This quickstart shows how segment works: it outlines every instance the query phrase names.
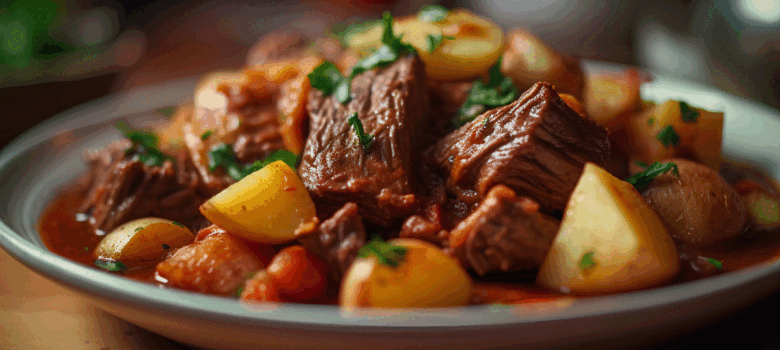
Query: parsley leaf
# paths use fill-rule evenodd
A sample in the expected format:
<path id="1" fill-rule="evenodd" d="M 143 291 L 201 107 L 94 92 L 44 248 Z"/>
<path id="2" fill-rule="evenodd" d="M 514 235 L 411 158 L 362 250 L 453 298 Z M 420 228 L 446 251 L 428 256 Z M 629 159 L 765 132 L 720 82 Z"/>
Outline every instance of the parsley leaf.
<path id="1" fill-rule="evenodd" d="M 583 271 L 596 266 L 597 264 L 593 257 L 594 253 L 594 251 L 589 251 L 582 255 L 582 256 L 579 262 L 579 266 L 580 270 L 584 270 Z"/>
<path id="2" fill-rule="evenodd" d="M 458 115 L 452 119 L 455 126 L 460 126 L 472 120 L 478 115 L 486 110 L 507 105 L 516 99 L 519 95 L 519 91 L 513 83 L 512 79 L 503 75 L 500 70 L 501 64 L 501 58 L 489 69 L 489 80 L 486 85 L 480 78 L 474 82 L 469 95 L 460 110 Z"/>
<path id="3" fill-rule="evenodd" d="M 299 157 L 293 153 L 286 150 L 277 150 L 261 161 L 257 161 L 250 165 L 246 165 L 240 164 L 233 150 L 232 146 L 224 144 L 219 144 L 212 147 L 208 154 L 209 166 L 210 171 L 214 171 L 218 168 L 222 168 L 227 174 L 235 180 L 239 181 L 253 172 L 261 169 L 267 165 L 272 163 L 278 160 L 282 160 L 294 169 L 297 165 Z"/>
<path id="4" fill-rule="evenodd" d="M 360 121 L 356 112 L 353 112 L 351 116 L 348 119 L 348 124 L 352 125 L 354 129 L 360 143 L 366 151 L 369 149 L 373 143 L 374 139 L 374 136 L 365 133 L 362 122 Z"/>
<path id="5" fill-rule="evenodd" d="M 337 24 L 331 27 L 329 36 L 333 37 L 340 41 L 343 46 L 347 47 L 349 43 L 351 36 L 363 34 L 369 31 L 382 24 L 382 20 L 374 20 L 370 21 L 348 25 L 344 24 Z"/>
<path id="6" fill-rule="evenodd" d="M 678 145 L 680 141 L 680 137 L 675 131 L 673 127 L 670 125 L 663 129 L 656 135 L 656 139 L 657 139 L 666 147 L 672 146 L 673 147 Z"/>
<path id="7" fill-rule="evenodd" d="M 200 136 L 201 140 L 205 141 L 206 140 L 212 135 L 213 135 L 214 132 L 210 130 L 206 131 Z"/>
<path id="8" fill-rule="evenodd" d="M 689 105 L 683 101 L 679 101 L 678 100 L 681 114 L 681 117 L 684 122 L 695 123 L 700 115 L 700 113 L 694 108 Z"/>
<path id="9" fill-rule="evenodd" d="M 159 139 L 154 133 L 136 130 L 132 128 L 124 121 L 119 121 L 115 124 L 115 128 L 119 131 L 128 139 L 132 142 L 132 146 L 125 150 L 125 154 L 134 153 L 134 157 L 149 166 L 160 166 L 167 160 L 173 160 L 170 157 L 162 153 L 158 148 Z"/>
<path id="10" fill-rule="evenodd" d="M 167 250 L 169 250 L 171 248 L 168 244 L 162 243 L 161 245 L 162 249 Z"/>
<path id="11" fill-rule="evenodd" d="M 358 251 L 358 257 L 364 258 L 374 255 L 380 264 L 395 268 L 402 262 L 407 252 L 407 248 L 384 242 L 379 238 L 374 238 Z"/>
<path id="12" fill-rule="evenodd" d="M 625 180 L 627 182 L 634 186 L 639 192 L 651 184 L 654 178 L 671 170 L 674 175 L 679 176 L 677 165 L 674 163 L 663 163 L 655 162 L 649 166 L 638 163 L 641 166 L 646 166 L 645 170 L 639 173 L 633 175 Z"/>
<path id="13" fill-rule="evenodd" d="M 425 22 L 437 22 L 446 19 L 448 12 L 446 8 L 439 5 L 430 5 L 421 9 L 418 13 L 419 19 Z"/>
<path id="14" fill-rule="evenodd" d="M 441 46 L 444 40 L 455 40 L 455 38 L 453 37 L 443 36 L 443 34 L 430 34 L 427 36 L 428 42 L 428 53 L 432 53 Z"/>
<path id="15" fill-rule="evenodd" d="M 343 104 L 347 102 L 351 99 L 350 94 L 350 80 L 343 76 L 335 64 L 331 62 L 325 61 L 314 69 L 311 73 L 307 75 L 313 88 L 320 90 L 325 96 L 329 96 L 335 93 L 338 101 Z"/>
<path id="16" fill-rule="evenodd" d="M 259 170 L 268 165 L 276 161 L 280 160 L 284 162 L 293 169 L 297 167 L 300 157 L 292 152 L 285 150 L 278 150 L 271 153 L 271 154 L 261 161 L 257 161 L 255 162 L 247 168 L 246 173 L 248 175 L 255 171 Z"/>
<path id="17" fill-rule="evenodd" d="M 99 259 L 94 261 L 94 265 L 99 268 L 103 269 L 107 271 L 116 272 L 124 271 L 128 267 L 122 263 L 118 261 L 110 260 L 103 260 Z"/>
<path id="18" fill-rule="evenodd" d="M 172 223 L 177 226 L 184 228 L 185 228 L 187 227 L 183 224 L 179 222 L 173 221 Z"/>
<path id="19" fill-rule="evenodd" d="M 651 117 L 647 119 L 647 125 L 650 126 L 654 125 L 655 121 L 655 118 L 653 117 Z"/>
<path id="20" fill-rule="evenodd" d="M 707 258 L 707 261 L 714 266 L 719 270 L 722 270 L 722 262 L 719 261 L 715 259 L 711 258 Z"/>

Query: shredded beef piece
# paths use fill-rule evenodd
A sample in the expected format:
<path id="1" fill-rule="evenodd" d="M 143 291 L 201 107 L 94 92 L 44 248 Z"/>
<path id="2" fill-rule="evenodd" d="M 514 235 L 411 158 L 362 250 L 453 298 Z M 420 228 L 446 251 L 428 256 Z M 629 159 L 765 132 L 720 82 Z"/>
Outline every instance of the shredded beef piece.
<path id="1" fill-rule="evenodd" d="M 375 69 L 356 76 L 352 82 L 352 100 L 343 106 L 333 96 L 325 97 L 319 90 L 313 89 L 310 93 L 307 107 L 310 117 L 310 131 L 305 147 L 300 167 L 301 178 L 312 196 L 319 210 L 331 214 L 348 202 L 356 202 L 361 216 L 368 221 L 388 227 L 394 220 L 411 214 L 419 204 L 416 186 L 416 168 L 419 139 L 426 136 L 423 129 L 427 124 L 429 105 L 423 64 L 417 56 L 405 56 L 383 69 Z M 357 113 L 366 133 L 375 136 L 372 146 L 367 150 L 360 145 L 355 131 L 347 120 L 353 112 Z"/>
<path id="2" fill-rule="evenodd" d="M 173 252 L 168 258 L 157 265 L 156 270 L 158 275 L 168 280 L 168 285 L 179 288 L 204 293 L 219 295 L 231 295 L 255 272 L 263 268 L 265 264 L 252 251 L 247 243 L 221 229 L 215 229 L 220 232 L 212 232 L 198 240 Z M 210 227 L 206 230 L 214 231 L 215 227 Z"/>
<path id="3" fill-rule="evenodd" d="M 528 196 L 538 201 L 545 211 L 563 210 L 586 162 L 592 162 L 603 167 L 608 160 L 610 147 L 607 129 L 588 118 L 581 116 L 566 105 L 548 83 L 537 83 L 516 101 L 506 106 L 487 111 L 448 135 L 427 153 L 434 164 L 444 171 L 447 177 L 446 190 L 467 204 L 478 203 L 494 185 L 505 184 L 521 195 Z"/>
<path id="4" fill-rule="evenodd" d="M 295 234 L 299 242 L 308 250 L 315 253 L 327 263 L 335 281 L 339 281 L 357 256 L 358 251 L 366 242 L 366 234 L 361 217 L 358 213 L 358 206 L 354 203 L 347 203 L 330 218 L 320 224 L 318 219 L 314 218 L 314 220 L 299 227 Z"/>
<path id="5" fill-rule="evenodd" d="M 195 169 L 190 163 L 186 151 L 179 154 L 175 163 L 167 161 L 160 166 L 149 166 L 134 158 L 132 153 L 124 153 L 130 143 L 125 140 L 111 145 L 108 149 L 92 153 L 88 153 L 85 157 L 90 169 L 87 194 L 79 209 L 80 212 L 90 215 L 89 223 L 94 229 L 108 232 L 121 224 L 134 219 L 151 216 L 164 218 L 180 222 L 192 229 L 202 228 L 207 221 L 200 215 L 198 208 L 210 195 L 210 189 L 203 185 Z"/>
<path id="6" fill-rule="evenodd" d="M 267 107 L 258 110 L 247 116 L 242 119 L 242 125 L 239 133 L 233 146 L 234 151 L 238 159 L 243 163 L 251 163 L 257 160 L 262 160 L 276 150 L 284 149 L 284 143 L 281 134 L 275 107 Z"/>
<path id="7" fill-rule="evenodd" d="M 484 275 L 489 272 L 500 271 L 506 272 L 537 268 L 541 265 L 557 231 L 560 222 L 556 219 L 538 212 L 539 204 L 527 197 L 519 197 L 509 188 L 500 184 L 492 188 L 486 197 L 473 213 L 450 232 L 448 252 L 461 261 L 464 267 L 472 269 L 480 275 Z"/>

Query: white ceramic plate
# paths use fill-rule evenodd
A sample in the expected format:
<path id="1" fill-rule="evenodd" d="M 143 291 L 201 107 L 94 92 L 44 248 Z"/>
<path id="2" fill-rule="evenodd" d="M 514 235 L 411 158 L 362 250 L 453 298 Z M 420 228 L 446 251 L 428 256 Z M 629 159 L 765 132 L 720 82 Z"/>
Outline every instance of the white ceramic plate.
<path id="1" fill-rule="evenodd" d="M 49 252 L 38 237 L 37 223 L 42 211 L 56 192 L 86 170 L 81 157 L 83 149 L 103 146 L 120 135 L 112 128 L 115 117 L 140 118 L 151 115 L 151 110 L 190 100 L 195 79 L 186 79 L 143 88 L 97 100 L 57 116 L 25 133 L 0 152 L 0 245 L 13 256 L 34 270 L 74 290 L 100 307 L 137 325 L 183 343 L 216 349 L 283 348 L 353 349 L 372 348 L 474 348 L 530 346 L 592 346 L 600 349 L 657 343 L 702 327 L 777 290 L 780 264 L 775 262 L 702 280 L 644 291 L 580 300 L 574 299 L 504 308 L 480 306 L 435 310 L 378 310 L 348 313 L 335 307 L 286 304 L 245 305 L 234 300 L 157 287 L 129 280 L 78 264 Z M 780 113 L 765 106 L 700 85 L 667 77 L 659 77 L 643 87 L 643 97 L 654 100 L 683 99 L 694 105 L 725 112 L 724 155 L 728 158 L 751 164 L 780 180 L 780 147 Z"/>

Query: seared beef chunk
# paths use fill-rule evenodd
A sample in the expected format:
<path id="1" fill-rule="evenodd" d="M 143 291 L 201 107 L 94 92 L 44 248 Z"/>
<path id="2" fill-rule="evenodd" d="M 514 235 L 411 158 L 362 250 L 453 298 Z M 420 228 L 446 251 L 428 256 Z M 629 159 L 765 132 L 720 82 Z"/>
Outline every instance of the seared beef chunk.
<path id="1" fill-rule="evenodd" d="M 347 203 L 330 218 L 320 224 L 318 219 L 314 218 L 312 222 L 302 225 L 295 233 L 299 242 L 307 249 L 315 253 L 327 263 L 335 281 L 339 281 L 357 256 L 358 251 L 366 242 L 366 234 L 361 217 L 358 213 L 358 206 L 354 203 Z"/>
<path id="2" fill-rule="evenodd" d="M 450 134 L 429 151 L 432 161 L 447 173 L 447 191 L 465 203 L 474 204 L 484 197 L 489 189 L 498 184 L 505 184 L 521 195 L 533 197 L 545 211 L 563 210 L 586 162 L 592 162 L 603 167 L 608 160 L 610 147 L 607 129 L 571 110 L 548 83 L 537 83 L 516 101 L 506 106 L 488 111 Z"/>
<path id="3" fill-rule="evenodd" d="M 415 167 L 420 137 L 427 137 L 423 129 L 427 124 L 429 104 L 423 63 L 415 56 L 405 56 L 383 70 L 376 69 L 359 75 L 352 81 L 352 100 L 344 106 L 333 97 L 325 97 L 319 90 L 313 89 L 310 94 L 307 107 L 310 117 L 310 130 L 300 166 L 300 175 L 319 209 L 331 214 L 348 202 L 355 202 L 358 206 L 361 216 L 367 220 L 387 227 L 396 219 L 408 215 L 417 207 L 419 199 L 416 194 Z M 374 136 L 374 141 L 368 151 L 361 146 L 355 131 L 347 120 L 353 112 L 357 113 L 366 133 Z"/>
<path id="4" fill-rule="evenodd" d="M 403 238 L 414 238 L 424 240 L 442 246 L 446 244 L 447 236 L 447 231 L 443 230 L 444 218 L 445 214 L 439 204 L 427 203 L 425 209 L 420 215 L 415 215 L 411 216 L 404 221 L 399 236 Z"/>
<path id="5" fill-rule="evenodd" d="M 157 265 L 156 270 L 158 275 L 168 280 L 168 285 L 187 290 L 217 295 L 231 295 L 254 273 L 265 266 L 264 262 L 255 254 L 247 243 L 223 230 L 212 226 L 204 229 L 210 231 L 208 235 L 199 235 L 199 239 L 193 243 L 177 250 L 166 259 Z"/>
<path id="6" fill-rule="evenodd" d="M 449 241 L 449 253 L 461 261 L 463 266 L 472 269 L 480 275 L 496 271 L 515 271 L 536 268 L 540 266 L 558 229 L 559 221 L 552 217 L 539 213 L 539 204 L 526 197 L 517 197 L 513 191 L 505 186 L 499 185 L 493 187 L 475 211 L 450 232 Z"/>
<path id="7" fill-rule="evenodd" d="M 242 118 L 242 124 L 240 130 L 233 147 L 238 160 L 244 163 L 252 163 L 257 160 L 262 160 L 276 150 L 284 149 L 284 143 L 281 135 L 280 128 L 277 118 L 277 111 L 273 106 L 251 111 L 250 114 Z"/>
<path id="8" fill-rule="evenodd" d="M 122 223 L 142 217 L 152 216 L 164 218 L 180 222 L 193 229 L 201 228 L 207 221 L 200 215 L 198 207 L 213 194 L 202 184 L 198 175 L 185 152 L 181 153 L 175 163 L 167 160 L 162 166 L 149 166 L 124 151 L 131 145 L 127 140 L 113 144 L 108 149 L 85 155 L 90 168 L 87 196 L 79 208 L 80 212 L 90 215 L 89 222 L 94 229 L 108 232 Z"/>

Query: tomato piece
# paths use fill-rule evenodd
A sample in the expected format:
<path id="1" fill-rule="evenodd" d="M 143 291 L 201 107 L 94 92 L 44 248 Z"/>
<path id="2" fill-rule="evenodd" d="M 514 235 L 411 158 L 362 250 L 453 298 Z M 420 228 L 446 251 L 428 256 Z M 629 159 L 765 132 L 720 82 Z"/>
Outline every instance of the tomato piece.
<path id="1" fill-rule="evenodd" d="M 292 246 L 284 249 L 277 254 L 269 265 L 267 270 L 269 274 L 274 276 L 280 294 L 284 299 L 295 302 L 302 302 L 310 300 L 322 295 L 327 291 L 327 285 L 328 267 L 324 261 L 314 254 L 301 246 Z"/>
<path id="2" fill-rule="evenodd" d="M 247 280 L 243 291 L 239 297 L 243 300 L 268 301 L 281 302 L 283 301 L 280 296 L 274 276 L 269 274 L 265 269 L 257 273 L 251 278 Z"/>

